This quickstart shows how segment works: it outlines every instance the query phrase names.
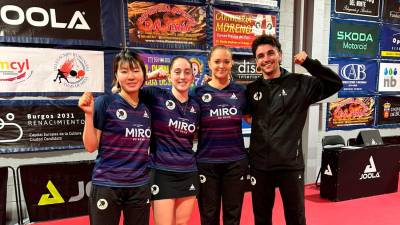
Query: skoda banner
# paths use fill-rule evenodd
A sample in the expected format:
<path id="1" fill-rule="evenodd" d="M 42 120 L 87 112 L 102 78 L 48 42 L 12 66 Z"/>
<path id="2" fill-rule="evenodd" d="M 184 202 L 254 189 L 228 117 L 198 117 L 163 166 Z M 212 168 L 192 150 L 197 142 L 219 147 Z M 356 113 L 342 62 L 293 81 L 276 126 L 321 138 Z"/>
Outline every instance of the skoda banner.
<path id="1" fill-rule="evenodd" d="M 383 20 L 386 22 L 392 23 L 399 24 L 400 20 L 400 1 L 398 0 L 386 0 L 384 1 L 383 14 Z"/>
<path id="2" fill-rule="evenodd" d="M 339 92 L 339 97 L 358 96 L 366 95 L 375 93 L 376 86 L 376 82 L 378 70 L 378 64 L 376 61 L 370 60 L 342 59 L 344 58 L 329 58 L 329 64 L 339 64 L 339 70 L 338 72 L 343 82 L 343 88 Z"/>
<path id="3" fill-rule="evenodd" d="M 0 167 L 0 225 L 5 225 L 6 223 L 6 208 L 7 190 L 8 172 L 8 168 L 6 167 Z"/>
<path id="4" fill-rule="evenodd" d="M 380 37 L 381 37 L 380 44 L 380 54 L 382 58 L 394 58 L 399 59 L 400 57 L 400 26 L 396 26 L 387 24 L 383 24 Z"/>
<path id="5" fill-rule="evenodd" d="M 0 102 L 1 111 L 0 114 L 0 153 L 13 153 L 39 151 L 51 151 L 58 150 L 79 149 L 83 149 L 82 137 L 82 133 L 84 125 L 84 114 L 82 110 L 78 108 L 76 100 L 65 101 L 57 100 L 51 101 L 29 100 L 6 100 Z"/>
<path id="6" fill-rule="evenodd" d="M 236 83 L 245 84 L 245 85 L 257 79 L 261 74 L 257 72 L 256 64 L 253 56 L 251 55 L 242 55 L 234 54 L 233 56 L 234 64 L 232 70 L 232 75 Z"/>
<path id="7" fill-rule="evenodd" d="M 327 124 L 326 129 L 329 130 L 339 129 L 343 130 L 350 129 L 356 129 L 366 127 L 372 127 L 374 123 L 374 115 L 375 99 L 372 97 L 357 97 L 353 98 L 338 98 L 337 101 L 328 104 L 328 109 Z"/>
<path id="8" fill-rule="evenodd" d="M 19 167 L 23 191 L 27 208 L 30 222 L 43 221 L 71 217 L 80 216 L 88 214 L 88 198 L 91 188 L 91 176 L 94 164 L 90 161 L 83 161 L 81 162 L 55 163 L 49 164 L 25 165 Z"/>
<path id="9" fill-rule="evenodd" d="M 332 1 L 334 5 L 334 13 L 335 13 L 339 16 L 346 16 L 344 15 L 353 16 L 358 16 L 365 17 L 378 18 L 380 14 L 380 8 L 382 0 L 356 0 L 358 1 L 350 0 L 334 0 L 336 1 Z"/>
<path id="10" fill-rule="evenodd" d="M 378 91 L 381 92 L 399 92 L 400 90 L 400 73 L 399 75 L 400 69 L 400 63 L 380 63 L 379 70 Z"/>
<path id="11" fill-rule="evenodd" d="M 377 58 L 378 53 L 379 37 L 379 28 L 378 23 L 369 22 L 347 21 L 335 19 L 331 19 L 331 35 L 329 57 L 344 57 L 373 58 Z"/>
<path id="12" fill-rule="evenodd" d="M 400 124 L 400 97 L 398 96 L 381 96 L 378 101 L 377 116 L 377 125 L 395 125 L 399 126 Z"/>

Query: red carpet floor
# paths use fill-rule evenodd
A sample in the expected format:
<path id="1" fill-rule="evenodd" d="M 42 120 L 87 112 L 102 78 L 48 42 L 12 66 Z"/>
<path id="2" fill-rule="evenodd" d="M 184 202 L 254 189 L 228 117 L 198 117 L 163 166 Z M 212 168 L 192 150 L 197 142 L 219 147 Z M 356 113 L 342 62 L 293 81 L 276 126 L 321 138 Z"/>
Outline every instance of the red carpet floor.
<path id="1" fill-rule="evenodd" d="M 333 202 L 320 198 L 319 193 L 319 189 L 312 185 L 306 185 L 305 192 L 307 225 L 400 225 L 400 192 L 350 200 L 338 202 Z M 87 216 L 46 222 L 34 223 L 38 225 L 89 225 L 89 220 Z M 254 225 L 251 204 L 251 196 L 248 192 L 245 197 L 241 221 L 241 225 Z M 273 221 L 274 225 L 285 225 L 281 199 L 278 193 L 274 210 Z M 197 206 L 193 214 L 190 225 L 199 225 L 200 221 Z"/>

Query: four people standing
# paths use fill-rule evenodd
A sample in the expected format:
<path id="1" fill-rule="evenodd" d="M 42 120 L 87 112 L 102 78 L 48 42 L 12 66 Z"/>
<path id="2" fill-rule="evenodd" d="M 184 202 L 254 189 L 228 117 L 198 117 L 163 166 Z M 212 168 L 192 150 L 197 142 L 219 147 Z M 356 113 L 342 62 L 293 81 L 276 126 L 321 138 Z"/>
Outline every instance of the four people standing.
<path id="1" fill-rule="evenodd" d="M 301 145 L 301 135 L 309 106 L 337 92 L 342 86 L 340 78 L 332 71 L 316 60 L 310 59 L 304 51 L 296 55 L 295 62 L 306 68 L 312 76 L 290 73 L 279 66 L 282 58 L 281 45 L 275 37 L 263 35 L 254 40 L 252 47 L 258 69 L 263 74 L 246 89 L 230 80 L 233 63 L 231 50 L 223 46 L 216 46 L 210 52 L 208 60 L 212 81 L 195 89 L 193 98 L 189 96 L 189 89 L 194 79 L 190 61 L 183 57 L 175 57 L 170 66 L 171 91 L 150 87 L 140 89 L 144 82 L 145 72 L 143 61 L 135 54 L 124 51 L 118 55 L 114 64 L 116 83 L 120 90 L 119 94 L 99 97 L 94 104 L 92 94 L 86 92 L 78 103 L 85 113 L 85 129 L 83 135 L 85 147 L 90 152 L 99 149 L 93 176 L 93 186 L 90 202 L 91 224 L 118 224 L 120 211 L 124 211 L 126 224 L 148 224 L 148 218 L 150 190 L 149 183 L 149 168 L 152 167 L 151 186 L 155 225 L 188 224 L 200 185 L 198 200 L 202 225 L 219 225 L 221 202 L 224 225 L 239 225 L 240 220 L 248 162 L 251 166 L 253 207 L 256 225 L 272 224 L 272 211 L 275 195 L 275 187 L 279 187 L 283 200 L 287 224 L 305 224 L 304 195 L 304 164 Z M 251 115 L 252 128 L 249 160 L 244 147 L 241 124 L 245 112 Z M 194 135 L 199 126 L 199 142 L 196 154 L 192 149 Z M 151 74 L 150 79 L 165 78 L 165 73 L 157 71 Z M 149 166 L 149 145 L 151 150 L 151 166 Z M 150 144 L 150 126 L 152 131 Z"/>

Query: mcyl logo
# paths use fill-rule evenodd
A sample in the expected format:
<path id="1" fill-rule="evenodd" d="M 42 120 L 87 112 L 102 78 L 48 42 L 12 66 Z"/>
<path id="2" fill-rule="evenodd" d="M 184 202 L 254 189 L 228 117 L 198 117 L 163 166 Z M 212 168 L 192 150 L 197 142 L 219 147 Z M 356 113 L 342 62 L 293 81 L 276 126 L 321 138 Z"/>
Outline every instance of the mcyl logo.
<path id="1" fill-rule="evenodd" d="M 88 80 L 87 73 L 89 71 L 89 67 L 85 59 L 79 55 L 75 53 L 66 53 L 59 56 L 55 61 L 53 70 L 56 76 L 53 81 L 61 83 L 68 87 L 78 87 L 83 85 Z"/>
<path id="2" fill-rule="evenodd" d="M 38 203 L 39 207 L 40 206 L 55 204 L 65 203 L 64 199 L 51 180 L 49 180 L 46 186 L 50 194 L 43 194 L 40 199 Z M 89 196 L 91 188 L 91 181 L 88 182 L 85 188 L 84 181 L 79 181 L 78 184 L 78 194 L 69 198 L 68 202 L 75 202 L 80 200 L 84 198 L 86 192 L 87 197 L 88 196 Z"/>
<path id="3" fill-rule="evenodd" d="M 13 60 L 1 61 L 0 59 L 0 81 L 8 81 L 13 82 L 13 81 L 18 83 L 22 81 L 26 80 L 31 76 L 32 72 L 30 68 L 29 60 L 26 58 L 27 59 L 17 60 Z"/>
<path id="4" fill-rule="evenodd" d="M 46 9 L 38 7 L 33 7 L 27 8 L 25 13 L 23 9 L 15 5 L 3 5 L 0 10 L 0 17 L 2 21 L 6 24 L 16 26 L 22 25 L 25 21 L 31 25 L 35 27 L 42 27 L 49 26 L 53 28 L 65 29 L 87 30 L 91 30 L 84 16 L 86 12 L 75 11 L 69 21 L 64 21 L 60 22 L 56 14 L 56 9 L 51 8 L 47 11 Z"/>
<path id="5" fill-rule="evenodd" d="M 398 72 L 396 67 L 392 68 L 393 67 L 389 67 L 384 68 L 384 82 L 383 86 L 386 87 L 396 87 L 397 83 L 397 79 L 393 77 L 397 76 Z"/>
<path id="6" fill-rule="evenodd" d="M 366 66 L 363 64 L 349 64 L 342 67 L 340 72 L 342 77 L 346 79 L 347 80 L 365 80 L 367 76 L 366 71 Z"/>
<path id="7" fill-rule="evenodd" d="M 369 162 L 369 163 L 365 168 L 364 172 L 359 179 L 359 180 L 372 179 L 379 178 L 380 176 L 380 175 L 376 168 L 373 157 L 371 156 L 370 155 Z"/>

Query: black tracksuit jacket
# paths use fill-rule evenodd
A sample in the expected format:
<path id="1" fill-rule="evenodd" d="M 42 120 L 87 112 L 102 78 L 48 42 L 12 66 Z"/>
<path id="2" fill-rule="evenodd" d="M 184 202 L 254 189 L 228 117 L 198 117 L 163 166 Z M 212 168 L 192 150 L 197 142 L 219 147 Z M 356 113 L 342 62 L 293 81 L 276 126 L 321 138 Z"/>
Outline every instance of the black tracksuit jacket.
<path id="1" fill-rule="evenodd" d="M 302 132 L 310 105 L 328 97 L 340 90 L 342 86 L 342 82 L 339 76 L 330 69 L 322 65 L 318 60 L 314 60 L 307 57 L 302 65 L 312 76 L 300 74 L 290 73 L 281 67 L 281 76 L 274 79 L 266 80 L 261 76 L 256 80 L 248 85 L 246 92 L 248 107 L 248 112 L 252 117 L 252 121 L 250 145 L 250 164 L 253 168 L 266 171 L 281 170 L 304 170 L 304 161 L 302 151 Z M 310 118 L 314 120 L 319 118 Z"/>

